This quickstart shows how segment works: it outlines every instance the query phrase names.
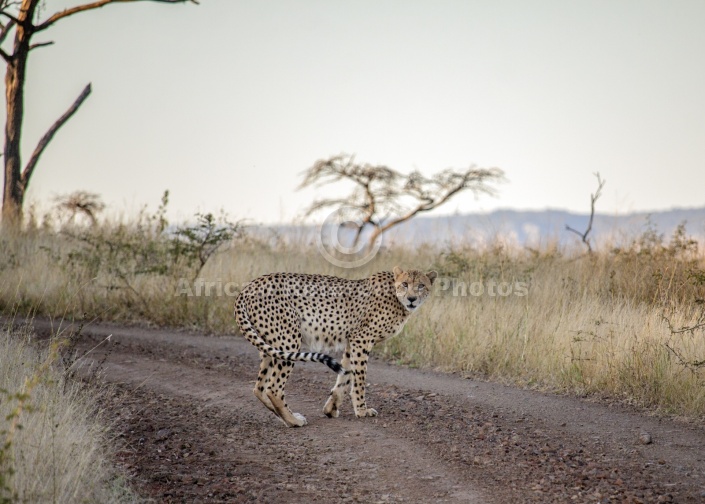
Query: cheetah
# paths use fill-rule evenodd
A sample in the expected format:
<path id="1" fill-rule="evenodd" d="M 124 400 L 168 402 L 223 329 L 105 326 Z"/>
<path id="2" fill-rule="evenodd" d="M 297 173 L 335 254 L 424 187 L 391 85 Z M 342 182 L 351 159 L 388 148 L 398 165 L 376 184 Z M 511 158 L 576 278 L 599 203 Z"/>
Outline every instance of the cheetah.
<path id="1" fill-rule="evenodd" d="M 254 395 L 289 427 L 303 426 L 308 422 L 302 414 L 291 412 L 285 400 L 284 387 L 296 361 L 321 362 L 339 375 L 322 412 L 329 417 L 338 417 L 342 400 L 352 380 L 351 400 L 357 418 L 377 416 L 377 411 L 367 406 L 365 398 L 366 368 L 370 352 L 374 344 L 399 334 L 412 313 L 430 296 L 432 285 L 437 276 L 436 271 L 403 270 L 396 266 L 392 272 L 380 272 L 366 279 L 350 280 L 331 276 L 287 273 L 275 273 L 259 277 L 246 285 L 236 299 L 235 316 L 241 332 L 259 351 L 261 359 Z M 345 350 L 341 362 L 322 352 Z M 303 343 L 312 351 L 300 352 Z"/>

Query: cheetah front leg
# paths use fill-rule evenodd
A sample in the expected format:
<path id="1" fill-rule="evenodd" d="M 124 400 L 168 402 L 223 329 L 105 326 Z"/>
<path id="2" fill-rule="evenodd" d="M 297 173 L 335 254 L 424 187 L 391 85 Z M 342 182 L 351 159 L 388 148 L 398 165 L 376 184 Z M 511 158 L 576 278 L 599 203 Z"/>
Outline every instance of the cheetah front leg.
<path id="1" fill-rule="evenodd" d="M 366 370 L 371 346 L 353 342 L 351 345 L 351 355 L 350 359 L 353 378 L 353 385 L 351 393 L 351 397 L 355 415 L 359 418 L 377 416 L 377 411 L 366 406 L 365 396 L 366 376 Z"/>

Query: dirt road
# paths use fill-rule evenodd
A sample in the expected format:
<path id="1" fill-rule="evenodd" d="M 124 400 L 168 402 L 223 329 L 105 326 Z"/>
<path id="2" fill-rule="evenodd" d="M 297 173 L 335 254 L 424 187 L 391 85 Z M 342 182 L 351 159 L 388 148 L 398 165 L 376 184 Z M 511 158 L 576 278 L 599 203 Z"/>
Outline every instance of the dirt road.
<path id="1" fill-rule="evenodd" d="M 454 376 L 397 367 L 373 359 L 369 366 L 368 404 L 380 411 L 378 418 L 355 419 L 349 400 L 338 419 L 326 419 L 321 410 L 336 377 L 323 365 L 298 363 L 287 387 L 291 410 L 304 414 L 310 424 L 300 429 L 287 429 L 251 393 L 259 362 L 256 350 L 240 337 L 213 337 L 177 331 L 152 330 L 103 324 L 84 328 L 80 346 L 87 349 L 111 334 L 111 343 L 102 345 L 91 354 L 115 389 L 105 403 L 123 447 L 119 459 L 133 477 L 138 490 L 158 502 L 399 502 L 422 503 L 462 502 L 477 503 L 554 502 L 705 502 L 705 427 L 641 415 L 623 407 L 517 389 Z M 48 332 L 48 322 L 36 322 L 37 332 Z"/>

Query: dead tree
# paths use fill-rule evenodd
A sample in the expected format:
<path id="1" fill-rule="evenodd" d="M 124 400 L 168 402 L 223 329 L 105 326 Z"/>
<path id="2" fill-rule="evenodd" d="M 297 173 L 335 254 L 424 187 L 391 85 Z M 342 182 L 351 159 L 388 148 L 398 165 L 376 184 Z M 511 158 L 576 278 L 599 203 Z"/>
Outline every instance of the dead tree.
<path id="1" fill-rule="evenodd" d="M 371 227 L 368 242 L 370 247 L 385 232 L 393 227 L 409 220 L 419 214 L 436 209 L 461 192 L 469 190 L 476 194 L 482 193 L 493 195 L 497 192 L 491 185 L 504 179 L 504 172 L 498 168 L 483 169 L 473 166 L 464 170 L 446 169 L 428 178 L 417 171 L 407 174 L 403 174 L 385 166 L 355 163 L 354 156 L 340 155 L 317 162 L 304 173 L 304 179 L 298 189 L 314 185 L 319 186 L 342 181 L 353 182 L 353 190 L 346 197 L 315 200 L 306 211 L 307 216 L 324 209 L 349 207 L 355 211 L 357 219 L 354 245 L 357 245 L 364 230 Z"/>
<path id="2" fill-rule="evenodd" d="M 586 246 L 589 254 L 593 252 L 590 240 L 588 237 L 592 229 L 595 211 L 595 204 L 601 195 L 602 189 L 605 183 L 605 181 L 601 179 L 599 172 L 595 173 L 598 183 L 598 187 L 595 193 L 591 195 L 591 211 L 587 227 L 585 231 L 581 232 L 567 225 L 565 226 L 566 230 L 570 231 L 578 235 Z"/>
<path id="3" fill-rule="evenodd" d="M 24 89 L 26 81 L 27 60 L 31 51 L 53 44 L 53 41 L 45 41 L 33 42 L 34 36 L 43 32 L 59 21 L 70 16 L 99 8 L 112 3 L 138 1 L 140 0 L 100 0 L 68 8 L 53 14 L 44 19 L 40 19 L 39 11 L 45 8 L 42 0 L 0 0 L 0 55 L 6 63 L 5 89 L 6 93 L 6 111 L 4 157 L 4 185 L 2 209 L 2 218 L 3 226 L 16 227 L 21 224 L 23 201 L 29 182 L 41 155 L 58 130 L 66 123 L 82 104 L 91 92 L 91 87 L 89 83 L 64 114 L 55 121 L 40 140 L 31 155 L 27 163 L 23 168 L 20 148 L 24 111 Z M 3 50 L 2 45 L 12 32 L 14 40 L 10 51 Z M 164 3 L 197 3 L 197 0 L 149 0 Z"/>

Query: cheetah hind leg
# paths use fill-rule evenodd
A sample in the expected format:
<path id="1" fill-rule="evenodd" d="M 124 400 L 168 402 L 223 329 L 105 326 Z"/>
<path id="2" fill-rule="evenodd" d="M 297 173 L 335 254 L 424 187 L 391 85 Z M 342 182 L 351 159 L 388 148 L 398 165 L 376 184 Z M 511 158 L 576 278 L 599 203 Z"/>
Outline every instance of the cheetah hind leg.
<path id="1" fill-rule="evenodd" d="M 254 395 L 271 411 L 279 416 L 271 401 L 267 395 L 267 391 L 270 387 L 270 381 L 273 369 L 274 369 L 273 358 L 262 355 L 262 358 L 258 375 L 258 378 L 253 391 Z"/>
<path id="2" fill-rule="evenodd" d="M 267 398 L 271 401 L 274 411 L 285 424 L 290 427 L 300 427 L 307 424 L 306 418 L 301 414 L 292 412 L 289 408 L 285 400 L 284 387 L 290 373 L 295 363 L 274 359 L 272 369 L 272 374 L 270 378 L 271 387 L 266 389 Z"/>
<path id="3" fill-rule="evenodd" d="M 291 426 L 282 417 L 279 412 L 274 406 L 268 394 L 270 388 L 270 383 L 272 372 L 274 368 L 273 358 L 264 355 L 260 364 L 260 369 L 257 381 L 253 391 L 255 396 L 286 425 Z M 294 413 L 295 417 L 298 414 Z"/>
<path id="4" fill-rule="evenodd" d="M 325 403 L 323 411 L 326 416 L 330 418 L 337 418 L 340 413 L 340 407 L 346 392 L 350 386 L 351 378 L 350 372 L 343 375 L 338 375 L 334 386 L 326 403 Z M 349 369 L 350 351 L 351 350 L 347 349 L 342 360 L 341 364 L 344 369 Z"/>

